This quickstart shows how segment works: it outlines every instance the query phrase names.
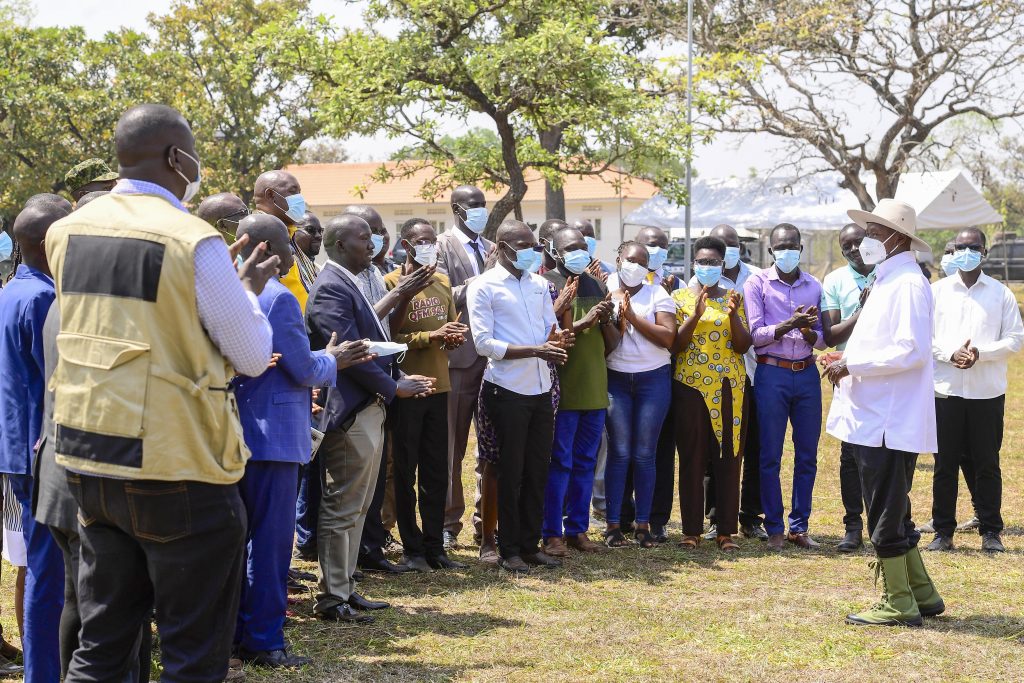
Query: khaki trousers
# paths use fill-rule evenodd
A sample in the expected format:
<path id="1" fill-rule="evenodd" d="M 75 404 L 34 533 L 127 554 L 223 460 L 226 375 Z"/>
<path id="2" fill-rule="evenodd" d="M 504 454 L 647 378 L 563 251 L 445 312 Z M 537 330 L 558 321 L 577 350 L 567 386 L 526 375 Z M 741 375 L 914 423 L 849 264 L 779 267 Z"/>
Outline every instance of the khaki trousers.
<path id="1" fill-rule="evenodd" d="M 356 586 L 352 576 L 356 570 L 363 527 L 374 492 L 382 455 L 385 409 L 376 402 L 360 411 L 348 431 L 335 430 L 326 434 L 318 454 L 325 472 L 318 524 L 318 550 L 321 576 L 315 611 L 322 612 L 347 601 Z"/>
<path id="2" fill-rule="evenodd" d="M 445 513 L 445 530 L 458 537 L 463 527 L 462 518 L 466 508 L 462 479 L 463 462 L 467 450 L 469 430 L 475 414 L 487 359 L 481 356 L 470 368 L 449 368 L 451 389 L 448 395 L 448 465 L 449 485 Z M 477 536 L 480 532 L 480 487 L 482 472 L 482 465 L 476 461 L 476 487 L 474 501 L 473 523 Z"/>

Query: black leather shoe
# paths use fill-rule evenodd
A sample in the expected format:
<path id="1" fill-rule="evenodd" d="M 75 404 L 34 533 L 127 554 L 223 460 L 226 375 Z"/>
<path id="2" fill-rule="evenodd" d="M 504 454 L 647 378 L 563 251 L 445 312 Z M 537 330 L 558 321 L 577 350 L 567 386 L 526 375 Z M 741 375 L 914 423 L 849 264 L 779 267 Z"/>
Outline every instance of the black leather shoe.
<path id="1" fill-rule="evenodd" d="M 393 574 L 401 574 L 412 570 L 408 567 L 403 565 L 393 563 L 384 558 L 374 560 L 366 560 L 359 563 L 359 568 L 366 572 L 375 572 Z"/>
<path id="2" fill-rule="evenodd" d="M 288 574 L 290 578 L 300 581 L 313 582 L 317 581 L 317 577 L 312 573 L 295 569 L 289 569 Z"/>
<path id="3" fill-rule="evenodd" d="M 358 570 L 355 570 L 351 578 L 354 581 L 363 581 L 365 577 L 364 576 L 362 572 Z"/>
<path id="4" fill-rule="evenodd" d="M 457 536 L 449 531 L 445 530 L 443 533 L 443 546 L 446 551 L 455 550 L 459 549 L 459 545 Z"/>
<path id="5" fill-rule="evenodd" d="M 509 558 L 500 558 L 498 564 L 500 568 L 515 574 L 527 574 L 530 572 L 530 568 L 520 556 L 514 556 Z"/>
<path id="6" fill-rule="evenodd" d="M 432 573 L 433 569 L 424 556 L 411 556 L 403 555 L 401 563 L 411 571 L 423 573 Z"/>
<path id="7" fill-rule="evenodd" d="M 347 623 L 360 623 L 364 624 L 373 623 L 374 619 L 371 616 L 359 613 L 346 603 L 343 603 L 314 614 L 321 620 L 342 622 Z"/>
<path id="8" fill-rule="evenodd" d="M 1001 541 L 1000 535 L 995 532 L 986 532 L 982 538 L 982 550 L 993 553 L 998 552 L 1005 552 L 1005 548 Z"/>
<path id="9" fill-rule="evenodd" d="M 392 607 L 389 603 L 382 601 L 371 601 L 356 592 L 352 592 L 347 603 L 356 610 L 361 611 L 370 611 L 386 609 Z"/>
<path id="10" fill-rule="evenodd" d="M 563 564 L 561 561 L 539 550 L 537 553 L 533 554 L 523 555 L 521 559 L 529 565 L 548 567 L 559 567 Z"/>
<path id="11" fill-rule="evenodd" d="M 426 560 L 430 567 L 437 570 L 466 569 L 468 565 L 452 560 L 446 554 L 442 554 L 432 557 L 428 557 Z"/>
<path id="12" fill-rule="evenodd" d="M 862 532 L 859 530 L 847 530 L 843 539 L 837 546 L 837 551 L 841 553 L 852 553 L 859 549 L 863 546 Z"/>
<path id="13" fill-rule="evenodd" d="M 296 547 L 293 552 L 293 558 L 308 561 L 318 561 L 318 551 L 316 547 L 309 548 L 307 547 Z"/>
<path id="14" fill-rule="evenodd" d="M 655 542 L 660 544 L 667 543 L 668 540 L 665 526 L 652 524 L 650 527 L 650 532 Z"/>
<path id="15" fill-rule="evenodd" d="M 288 653 L 286 649 L 267 651 L 250 651 L 244 648 L 239 648 L 239 658 L 243 661 L 258 667 L 273 668 L 296 668 L 311 664 L 313 660 L 311 658 Z"/>
<path id="16" fill-rule="evenodd" d="M 757 524 L 755 525 L 742 525 L 740 529 L 741 533 L 745 538 L 761 540 L 762 541 L 767 541 L 769 537 L 762 524 Z"/>
<path id="17" fill-rule="evenodd" d="M 951 536 L 945 536 L 936 532 L 934 539 L 930 542 L 926 548 L 929 551 L 949 551 L 954 548 L 952 538 Z"/>

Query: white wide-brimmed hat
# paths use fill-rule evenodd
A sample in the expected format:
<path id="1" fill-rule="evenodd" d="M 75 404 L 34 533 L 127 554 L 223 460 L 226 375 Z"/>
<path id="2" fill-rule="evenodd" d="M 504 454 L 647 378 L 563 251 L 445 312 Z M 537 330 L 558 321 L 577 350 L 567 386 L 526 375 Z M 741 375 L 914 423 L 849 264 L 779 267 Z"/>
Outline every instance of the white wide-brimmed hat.
<path id="1" fill-rule="evenodd" d="M 873 212 L 858 210 L 848 210 L 848 216 L 861 227 L 866 228 L 868 223 L 876 223 L 894 230 L 911 238 L 912 244 L 911 248 L 918 251 L 931 252 L 931 247 L 917 236 L 916 213 L 915 209 L 907 203 L 893 199 L 884 198 L 878 202 Z"/>

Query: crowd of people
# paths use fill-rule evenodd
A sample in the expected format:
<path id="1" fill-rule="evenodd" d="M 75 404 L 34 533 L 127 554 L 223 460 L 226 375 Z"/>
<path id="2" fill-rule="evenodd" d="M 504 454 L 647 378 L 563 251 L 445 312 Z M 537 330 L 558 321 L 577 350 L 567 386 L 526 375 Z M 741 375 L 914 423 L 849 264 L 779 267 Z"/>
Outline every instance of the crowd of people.
<path id="1" fill-rule="evenodd" d="M 390 605 L 359 593 L 362 574 L 465 570 L 449 552 L 469 544 L 461 527 L 469 503 L 479 562 L 519 575 L 560 565 L 566 556 L 663 545 L 677 489 L 685 550 L 712 540 L 723 554 L 738 550 L 737 536 L 761 540 L 772 550 L 818 548 L 810 524 L 822 421 L 822 375 L 834 394 L 826 430 L 841 441 L 840 478 L 846 532 L 839 553 L 863 547 L 864 516 L 884 588 L 881 602 L 846 619 L 850 624 L 914 626 L 946 609 L 917 549 L 922 529 L 935 534 L 928 550 L 951 550 L 954 530 L 978 528 L 985 551 L 1001 552 L 1001 445 L 1007 360 L 1024 343 L 1024 328 L 1013 293 L 982 271 L 986 234 L 965 228 L 946 249 L 943 279 L 929 285 L 913 255 L 924 250 L 911 206 L 886 198 L 871 212 L 854 210 L 838 241 L 847 264 L 819 281 L 800 266 L 803 249 L 799 227 L 782 222 L 769 233 L 773 264 L 762 270 L 743 260 L 738 232 L 724 223 L 694 242 L 691 280 L 664 271 L 669 236 L 649 227 L 619 246 L 614 264 L 597 259 L 593 224 L 552 219 L 535 228 L 505 219 L 489 241 L 487 200 L 479 187 L 459 186 L 450 196 L 455 228 L 440 234 L 422 217 L 406 220 L 397 236 L 405 260 L 389 261 L 390 233 L 372 206 L 355 205 L 323 222 L 307 210 L 298 179 L 282 169 L 260 174 L 251 193 L 254 210 L 232 193 L 209 195 L 188 212 L 200 190 L 201 162 L 187 121 L 169 106 L 141 104 L 122 115 L 115 132 L 118 172 L 92 159 L 70 170 L 65 183 L 74 203 L 54 194 L 36 194 L 20 209 L 8 251 L 16 266 L 0 293 L 0 468 L 4 482 L 4 555 L 19 571 L 19 627 L 23 652 L 0 638 L 0 671 L 40 682 L 148 681 L 153 622 L 159 635 L 163 681 L 220 681 L 245 676 L 239 666 L 298 667 L 311 660 L 290 650 L 283 635 L 292 587 L 319 580 L 314 612 L 319 619 L 363 625 Z M 910 517 L 909 493 L 919 453 L 935 453 L 932 520 L 916 529 Z M 780 479 L 786 433 L 791 426 L 795 454 L 788 516 Z M 967 481 L 976 517 L 957 526 L 955 511 L 960 471 Z M 475 492 L 463 491 L 462 474 L 472 424 L 477 440 Z M 317 559 L 319 577 L 291 569 L 292 558 Z M 594 516 L 605 521 L 602 543 L 589 535 Z"/>

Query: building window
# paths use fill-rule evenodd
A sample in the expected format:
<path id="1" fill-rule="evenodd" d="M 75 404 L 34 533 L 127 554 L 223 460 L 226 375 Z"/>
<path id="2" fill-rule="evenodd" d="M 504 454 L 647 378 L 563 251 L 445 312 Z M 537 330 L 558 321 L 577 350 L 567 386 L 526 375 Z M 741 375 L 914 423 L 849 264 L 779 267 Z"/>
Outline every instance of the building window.
<path id="1" fill-rule="evenodd" d="M 402 227 L 404 223 L 403 221 L 396 221 L 395 225 L 396 227 L 396 234 L 400 234 Z"/>
<path id="2" fill-rule="evenodd" d="M 427 215 L 442 215 L 446 214 L 446 207 L 427 207 Z"/>
<path id="3" fill-rule="evenodd" d="M 601 238 L 602 225 L 602 218 L 596 218 L 591 221 L 594 227 L 595 235 L 596 238 L 599 239 Z"/>
<path id="4" fill-rule="evenodd" d="M 602 212 L 602 205 L 582 205 L 582 211 L 587 212 Z"/>
<path id="5" fill-rule="evenodd" d="M 410 209 L 395 209 L 393 213 L 397 216 L 413 216 L 413 209 L 409 208 Z"/>

